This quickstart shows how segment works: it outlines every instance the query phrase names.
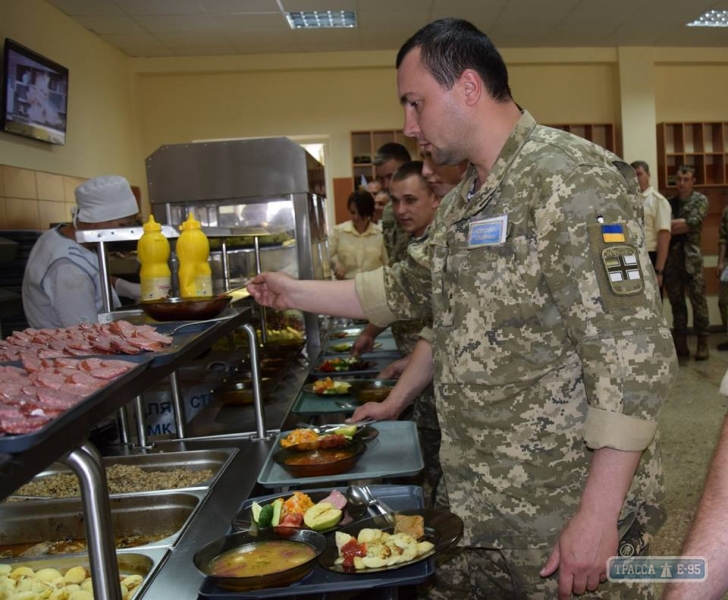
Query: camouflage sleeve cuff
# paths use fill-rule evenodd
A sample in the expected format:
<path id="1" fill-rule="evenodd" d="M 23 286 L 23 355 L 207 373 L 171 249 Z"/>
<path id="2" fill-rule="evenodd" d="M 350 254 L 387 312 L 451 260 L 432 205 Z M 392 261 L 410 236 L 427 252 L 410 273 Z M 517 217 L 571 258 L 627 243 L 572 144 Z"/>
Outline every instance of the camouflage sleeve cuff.
<path id="1" fill-rule="evenodd" d="M 607 447 L 624 451 L 642 451 L 650 444 L 657 430 L 657 422 L 645 420 L 622 414 L 589 407 L 584 428 L 584 440 L 589 448 L 596 449 Z"/>
<path id="2" fill-rule="evenodd" d="M 426 327 L 421 330 L 419 334 L 419 338 L 421 338 L 431 343 L 433 342 L 434 336 L 434 330 L 430 327 Z"/>
<path id="3" fill-rule="evenodd" d="M 367 319 L 373 324 L 379 327 L 385 327 L 397 320 L 395 316 L 390 309 L 387 301 L 384 280 L 384 269 L 380 268 L 373 271 L 357 273 L 355 280 L 355 286 L 358 297 Z"/>

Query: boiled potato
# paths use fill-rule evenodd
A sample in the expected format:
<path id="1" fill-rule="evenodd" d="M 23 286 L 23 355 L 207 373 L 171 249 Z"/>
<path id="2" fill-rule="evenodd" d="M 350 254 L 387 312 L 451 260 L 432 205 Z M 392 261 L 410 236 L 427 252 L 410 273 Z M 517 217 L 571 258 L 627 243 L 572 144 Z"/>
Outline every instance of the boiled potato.
<path id="1" fill-rule="evenodd" d="M 41 581 L 50 582 L 56 579 L 63 578 L 62 574 L 56 569 L 52 568 L 42 568 L 35 573 L 35 577 Z"/>
<path id="2" fill-rule="evenodd" d="M 88 576 L 88 572 L 84 567 L 80 566 L 76 566 L 68 570 L 64 576 L 64 582 L 74 584 L 79 584 L 85 580 Z"/>
<path id="3" fill-rule="evenodd" d="M 12 569 L 11 565 L 5 564 L 0 564 L 0 576 L 5 575 L 7 575 L 11 573 Z"/>
<path id="4" fill-rule="evenodd" d="M 78 589 L 70 594 L 69 600 L 94 600 L 93 593 L 85 590 Z"/>
<path id="5" fill-rule="evenodd" d="M 10 573 L 10 577 L 14 578 L 18 578 L 24 576 L 34 576 L 34 570 L 28 567 L 17 567 Z"/>

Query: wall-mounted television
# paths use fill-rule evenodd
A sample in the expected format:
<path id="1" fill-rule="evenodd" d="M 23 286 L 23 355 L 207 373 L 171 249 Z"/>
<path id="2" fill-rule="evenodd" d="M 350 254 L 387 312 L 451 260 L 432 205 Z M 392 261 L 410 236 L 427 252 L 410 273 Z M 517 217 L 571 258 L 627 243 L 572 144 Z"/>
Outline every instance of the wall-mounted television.
<path id="1" fill-rule="evenodd" d="M 69 70 L 6 37 L 4 47 L 2 98 L 2 112 L 0 116 L 0 127 L 3 131 L 58 145 L 65 144 L 67 121 Z"/>

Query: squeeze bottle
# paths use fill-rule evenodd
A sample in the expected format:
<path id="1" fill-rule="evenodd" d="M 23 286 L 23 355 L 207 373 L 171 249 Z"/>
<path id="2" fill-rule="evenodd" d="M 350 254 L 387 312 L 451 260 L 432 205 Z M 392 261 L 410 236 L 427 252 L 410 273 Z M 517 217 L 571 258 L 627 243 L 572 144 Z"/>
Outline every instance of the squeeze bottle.
<path id="1" fill-rule="evenodd" d="M 169 242 L 161 232 L 161 225 L 155 221 L 151 214 L 143 227 L 144 233 L 138 242 L 137 247 L 138 258 L 141 264 L 140 276 L 141 292 L 141 300 L 150 300 L 170 297 L 171 285 L 171 273 L 168 263 L 170 252 Z"/>
<path id="2" fill-rule="evenodd" d="M 201 230 L 200 224 L 194 217 L 191 212 L 183 224 L 180 236 L 177 241 L 176 249 L 179 262 L 179 281 L 181 297 L 213 297 L 213 292 L 210 266 L 208 262 L 209 254 L 209 243 L 207 238 Z"/>

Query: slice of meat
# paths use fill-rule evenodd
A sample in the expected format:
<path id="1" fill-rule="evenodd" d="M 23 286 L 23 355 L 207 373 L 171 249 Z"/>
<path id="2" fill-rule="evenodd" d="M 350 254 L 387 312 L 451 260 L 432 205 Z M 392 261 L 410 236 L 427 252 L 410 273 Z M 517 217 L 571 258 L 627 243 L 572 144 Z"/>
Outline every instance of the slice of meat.
<path id="1" fill-rule="evenodd" d="M 90 343 L 93 349 L 99 352 L 109 354 L 114 354 L 115 351 L 112 345 L 111 339 L 107 336 L 102 336 L 100 335 L 93 339 Z"/>
<path id="2" fill-rule="evenodd" d="M 5 366 L 0 366 L 0 378 L 2 378 L 3 384 L 18 378 L 27 378 L 27 374 L 25 370 L 11 365 Z"/>
<path id="3" fill-rule="evenodd" d="M 78 397 L 83 398 L 89 397 L 97 391 L 101 387 L 102 387 L 108 383 L 107 381 L 97 380 L 101 382 L 101 385 L 91 385 L 83 383 L 68 383 L 63 387 L 63 391 Z"/>
<path id="4" fill-rule="evenodd" d="M 337 490 L 333 490 L 329 496 L 320 501 L 329 503 L 336 508 L 340 510 L 343 510 L 347 503 L 346 497 Z"/>
<path id="5" fill-rule="evenodd" d="M 117 336 L 112 336 L 114 337 L 109 337 L 110 343 L 115 352 L 122 354 L 135 355 L 140 353 L 142 349 L 133 344 L 129 343 L 121 337 Z"/>
<path id="6" fill-rule="evenodd" d="M 141 350 L 154 352 L 161 350 L 164 346 L 159 342 L 155 341 L 142 337 L 132 337 L 127 339 L 128 344 L 135 347 L 137 355 Z"/>
<path id="7" fill-rule="evenodd" d="M 20 356 L 23 366 L 27 372 L 31 373 L 36 371 L 41 368 L 41 364 L 40 360 L 36 355 L 29 352 L 21 352 Z"/>
<path id="8" fill-rule="evenodd" d="M 123 320 L 114 321 L 109 324 L 109 331 L 125 339 L 131 337 L 135 334 L 136 328 L 135 326 L 128 322 Z"/>
<path id="9" fill-rule="evenodd" d="M 78 342 L 74 342 L 70 341 L 66 344 L 65 353 L 71 356 L 87 356 L 94 352 L 92 345 L 84 341 Z"/>
<path id="10" fill-rule="evenodd" d="M 143 331 L 137 331 L 135 337 L 142 337 L 154 341 L 158 342 L 164 345 L 171 345 L 173 342 L 173 338 L 169 336 L 161 334 L 154 330 L 150 331 L 145 330 Z"/>
<path id="11" fill-rule="evenodd" d="M 24 417 L 20 419 L 14 419 L 10 418 L 6 419 L 0 419 L 0 431 L 10 434 L 24 434 L 33 432 L 43 427 L 47 423 L 49 419 L 45 417 L 35 416 L 37 417 Z"/>
<path id="12" fill-rule="evenodd" d="M 102 387 L 108 383 L 108 380 L 99 379 L 84 371 L 79 370 L 74 372 L 66 378 L 66 382 L 74 384 L 81 384 L 95 388 Z"/>
<path id="13" fill-rule="evenodd" d="M 78 369 L 80 361 L 76 359 L 65 357 L 59 357 L 54 360 L 53 363 L 55 367 L 62 368 Z"/>
<path id="14" fill-rule="evenodd" d="M 56 373 L 47 369 L 43 369 L 36 372 L 31 375 L 30 379 L 36 386 L 56 390 L 58 390 L 62 388 L 66 382 L 66 378 L 64 375 Z"/>
<path id="15" fill-rule="evenodd" d="M 104 362 L 107 362 L 102 359 L 96 358 L 89 358 L 81 361 L 79 365 L 81 369 L 92 374 L 94 370 L 96 370 L 102 367 Z"/>
<path id="16" fill-rule="evenodd" d="M 0 419 L 12 419 L 21 418 L 24 416 L 19 405 L 14 405 L 0 404 Z"/>
<path id="17" fill-rule="evenodd" d="M 73 407 L 80 402 L 83 398 L 61 390 L 54 390 L 43 388 L 37 388 L 36 392 L 39 404 L 43 407 L 66 409 Z"/>
<path id="18" fill-rule="evenodd" d="M 63 353 L 69 340 L 65 339 L 52 339 L 47 343 L 51 349 L 59 351 Z"/>
<path id="19" fill-rule="evenodd" d="M 125 372 L 132 369 L 136 366 L 136 363 L 128 360 L 116 359 L 101 359 L 101 366 L 105 368 L 113 368 L 121 370 Z"/>
<path id="20" fill-rule="evenodd" d="M 42 359 L 59 358 L 65 356 L 65 352 L 49 348 L 38 352 L 38 357 Z"/>

